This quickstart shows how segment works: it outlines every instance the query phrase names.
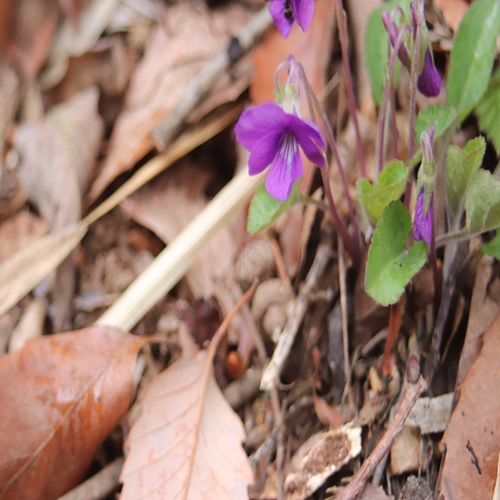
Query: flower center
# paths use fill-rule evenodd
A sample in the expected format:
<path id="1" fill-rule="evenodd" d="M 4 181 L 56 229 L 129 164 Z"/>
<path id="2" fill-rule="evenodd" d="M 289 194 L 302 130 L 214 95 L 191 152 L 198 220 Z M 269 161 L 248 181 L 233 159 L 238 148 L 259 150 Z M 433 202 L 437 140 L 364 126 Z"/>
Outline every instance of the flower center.
<path id="1" fill-rule="evenodd" d="M 282 137 L 280 143 L 279 154 L 287 165 L 291 165 L 293 161 L 294 156 L 297 152 L 298 146 L 296 139 L 293 135 L 289 133 L 285 133 Z"/>

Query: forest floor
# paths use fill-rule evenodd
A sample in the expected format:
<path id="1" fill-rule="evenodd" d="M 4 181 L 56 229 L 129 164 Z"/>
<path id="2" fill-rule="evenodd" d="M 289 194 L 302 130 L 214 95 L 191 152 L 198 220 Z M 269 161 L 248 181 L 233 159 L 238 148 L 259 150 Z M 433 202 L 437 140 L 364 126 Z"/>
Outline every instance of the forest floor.
<path id="1" fill-rule="evenodd" d="M 437 293 L 431 261 L 423 266 L 391 307 L 378 304 L 365 291 L 365 269 L 372 226 L 359 219 L 363 236 L 358 261 L 349 254 L 325 206 L 319 170 L 306 161 L 301 187 L 315 202 L 293 205 L 269 227 L 251 236 L 247 230 L 250 200 L 264 177 L 247 175 L 248 153 L 235 141 L 234 126 L 244 109 L 274 100 L 274 70 L 292 54 L 300 61 L 333 129 L 351 197 L 356 198 L 362 148 L 367 178 L 376 179 L 378 114 L 365 59 L 365 28 L 380 1 L 346 0 L 350 66 L 357 107 L 357 126 L 351 116 L 335 1 L 317 0 L 311 26 L 304 33 L 297 24 L 285 39 L 273 25 L 266 3 L 258 0 L 218 1 L 101 0 L 97 1 L 8 1 L 0 9 L 0 290 L 0 497 L 42 499 L 153 498 L 359 498 L 370 499 L 490 498 L 499 493 L 500 409 L 500 272 L 498 260 L 483 253 L 481 244 L 492 239 L 491 231 L 455 247 L 461 256 Z M 417 96 L 417 108 L 444 103 L 453 36 L 470 5 L 466 0 L 426 2 L 425 14 L 436 65 L 445 82 L 438 97 Z M 409 75 L 402 70 L 395 98 L 396 156 L 406 162 L 412 155 L 408 137 Z M 481 131 L 473 114 L 450 136 L 436 142 L 436 159 L 444 161 L 444 141 L 463 147 Z M 352 215 L 337 168 L 330 169 L 329 180 L 340 219 L 354 232 Z M 498 172 L 498 154 L 488 139 L 482 168 Z M 444 245 L 436 250 L 437 273 L 446 268 Z M 410 215 L 415 211 L 416 175 L 409 185 Z M 444 233 L 445 221 L 436 217 L 436 232 Z"/>

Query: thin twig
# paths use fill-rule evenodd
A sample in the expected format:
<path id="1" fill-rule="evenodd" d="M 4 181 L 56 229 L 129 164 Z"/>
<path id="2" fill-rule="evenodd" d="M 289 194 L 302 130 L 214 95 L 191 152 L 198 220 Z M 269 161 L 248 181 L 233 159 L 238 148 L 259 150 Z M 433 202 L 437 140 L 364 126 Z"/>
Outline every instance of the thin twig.
<path id="1" fill-rule="evenodd" d="M 114 492 L 118 485 L 120 473 L 122 469 L 124 461 L 124 457 L 119 457 L 109 464 L 96 474 L 80 484 L 76 487 L 59 498 L 59 500 L 99 500 L 108 496 Z"/>
<path id="2" fill-rule="evenodd" d="M 346 284 L 346 270 L 343 245 L 342 247 L 342 241 L 338 240 L 339 283 L 340 293 L 340 300 L 342 324 L 343 355 L 344 359 L 344 369 L 345 385 L 343 398 L 347 397 L 350 393 L 349 389 L 350 385 L 351 371 L 349 353 L 348 322 Z"/>
<path id="3" fill-rule="evenodd" d="M 348 486 L 344 488 L 337 498 L 337 500 L 352 500 L 358 497 L 361 493 L 378 464 L 387 453 L 397 437 L 403 429 L 405 421 L 416 402 L 420 396 L 426 389 L 427 385 L 422 376 L 418 376 L 417 381 L 410 379 L 396 414 L 394 418 L 388 427 L 384 435 L 368 458 L 366 458 L 361 467 L 352 479 Z"/>
<path id="4" fill-rule="evenodd" d="M 328 244 L 321 244 L 318 249 L 313 263 L 303 286 L 294 302 L 292 312 L 282 333 L 275 349 L 271 360 L 264 372 L 261 383 L 261 390 L 269 390 L 276 386 L 283 366 L 289 354 L 302 321 L 309 304 L 311 292 L 316 286 L 325 269 L 331 255 L 331 251 Z"/>

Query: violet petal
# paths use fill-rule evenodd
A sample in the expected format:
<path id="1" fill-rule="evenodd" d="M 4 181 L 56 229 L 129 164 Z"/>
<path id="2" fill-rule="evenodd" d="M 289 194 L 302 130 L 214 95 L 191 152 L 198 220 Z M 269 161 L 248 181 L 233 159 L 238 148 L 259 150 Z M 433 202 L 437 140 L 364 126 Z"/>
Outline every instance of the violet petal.
<path id="1" fill-rule="evenodd" d="M 291 8 L 294 15 L 299 25 L 304 32 L 308 29 L 312 21 L 313 16 L 314 12 L 314 0 L 291 0 Z"/>
<path id="2" fill-rule="evenodd" d="M 433 229 L 433 198 L 432 196 L 426 218 L 424 215 L 424 191 L 422 188 L 419 194 L 417 200 L 413 225 L 413 233 L 415 240 L 423 240 L 429 246 L 431 242 Z"/>
<path id="3" fill-rule="evenodd" d="M 271 15 L 276 26 L 281 33 L 284 38 L 287 38 L 295 19 L 292 11 L 292 15 L 288 17 L 285 14 L 284 0 L 271 0 L 271 3 L 269 11 Z"/>
<path id="4" fill-rule="evenodd" d="M 280 141 L 283 135 L 282 131 L 278 130 L 268 134 L 257 143 L 252 150 L 248 161 L 249 175 L 255 175 L 261 172 L 265 169 L 272 163 L 278 152 L 280 145 Z"/>
<path id="5" fill-rule="evenodd" d="M 294 116 L 291 121 L 288 129 L 295 137 L 300 146 L 309 160 L 316 165 L 321 167 L 324 166 L 324 157 L 323 152 L 325 148 L 325 141 L 317 126 L 312 123 L 309 123 Z"/>
<path id="6" fill-rule="evenodd" d="M 235 127 L 235 135 L 238 142 L 247 150 L 252 150 L 259 141 L 268 134 L 279 130 L 283 130 L 289 122 L 289 118 L 280 106 L 274 103 L 264 103 L 264 104 L 250 108 L 244 111 L 240 117 Z"/>
<path id="7" fill-rule="evenodd" d="M 292 136 L 283 136 L 279 151 L 267 174 L 265 183 L 266 189 L 271 196 L 281 201 L 286 200 L 290 195 L 294 182 L 303 174 L 303 166 L 297 142 Z"/>

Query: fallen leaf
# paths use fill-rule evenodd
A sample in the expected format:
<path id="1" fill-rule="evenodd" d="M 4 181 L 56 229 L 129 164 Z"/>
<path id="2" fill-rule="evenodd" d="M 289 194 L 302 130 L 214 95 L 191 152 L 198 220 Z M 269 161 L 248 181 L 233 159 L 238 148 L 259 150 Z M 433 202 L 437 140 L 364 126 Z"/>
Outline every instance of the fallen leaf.
<path id="1" fill-rule="evenodd" d="M 103 131 L 103 124 L 98 112 L 98 92 L 96 88 L 90 88 L 58 106 L 53 107 L 43 119 L 35 123 L 25 123 L 17 129 L 14 139 L 14 145 L 20 156 L 19 179 L 30 199 L 38 208 L 42 216 L 51 223 L 52 229 L 58 229 L 79 221 L 81 216 L 81 200 L 87 186 L 101 142 Z"/>
<path id="2" fill-rule="evenodd" d="M 34 243 L 38 238 L 42 236 L 47 232 L 48 228 L 47 222 L 26 209 L 14 215 L 0 225 L 0 262 L 4 261 L 13 255 L 18 251 Z"/>
<path id="3" fill-rule="evenodd" d="M 500 376 L 500 315 L 495 320 L 483 337 L 483 346 L 476 360 L 471 366 L 458 390 L 459 399 L 442 440 L 446 447 L 446 451 L 436 492 L 436 498 L 450 499 L 467 498 L 492 498 L 497 474 L 498 451 L 500 447 L 500 391 L 498 383 Z"/>
<path id="4" fill-rule="evenodd" d="M 461 353 L 457 378 L 457 386 L 461 383 L 466 373 L 471 365 L 477 357 L 480 351 L 482 343 L 482 337 L 496 318 L 500 315 L 500 278 L 495 274 L 494 259 L 488 256 L 484 256 L 479 265 L 476 274 L 470 306 L 470 311 L 464 345 Z"/>
<path id="5" fill-rule="evenodd" d="M 14 144 L 20 155 L 19 180 L 31 201 L 37 206 L 41 215 L 50 222 L 52 229 L 59 229 L 78 222 L 81 217 L 81 201 L 88 184 L 100 146 L 103 132 L 103 123 L 98 111 L 98 92 L 96 88 L 89 88 L 65 102 L 52 108 L 44 118 L 37 122 L 24 124 L 19 127 L 14 138 Z M 53 317 L 55 330 L 68 328 L 72 296 L 75 287 L 74 262 L 68 258 L 57 271 L 53 286 Z"/>
<path id="6" fill-rule="evenodd" d="M 69 56 L 81 56 L 90 49 L 97 41 L 104 31 L 109 22 L 120 5 L 120 0 L 87 0 L 82 11 L 80 13 L 77 24 L 73 18 L 66 18 L 64 22 L 60 27 L 56 35 L 45 70 L 41 77 L 40 81 L 42 89 L 47 89 L 57 84 L 62 78 L 66 72 Z"/>
<path id="7" fill-rule="evenodd" d="M 169 29 L 163 24 L 159 24 L 152 29 L 151 35 L 144 57 L 133 75 L 127 95 L 123 111 L 115 123 L 109 147 L 109 151 L 102 165 L 100 173 L 92 186 L 91 198 L 95 199 L 112 180 L 129 169 L 140 159 L 153 148 L 153 141 L 150 134 L 156 125 L 182 101 L 187 88 L 186 82 L 194 78 L 199 78 L 206 61 L 225 49 L 228 43 L 228 31 L 236 33 L 250 16 L 248 10 L 234 2 L 225 7 L 210 11 L 210 17 L 202 14 L 207 5 L 196 2 L 180 2 L 168 9 L 168 17 L 164 20 Z"/>
<path id="8" fill-rule="evenodd" d="M 86 233 L 87 225 L 78 225 L 73 228 L 56 233 L 46 235 L 27 246 L 0 265 L 0 316 L 5 313 L 59 266 L 62 261 L 73 251 Z"/>
<path id="9" fill-rule="evenodd" d="M 470 7 L 469 3 L 465 0 L 435 0 L 435 3 L 440 10 L 442 11 L 445 22 L 455 33 L 462 19 L 462 18 L 469 8 Z"/>
<path id="10" fill-rule="evenodd" d="M 127 411 L 132 397 L 135 357 L 145 340 L 114 329 L 103 327 L 95 327 L 84 330 L 54 335 L 28 341 L 22 350 L 0 357 L 0 399 L 3 403 L 0 418 L 0 496 L 5 499 L 29 498 L 34 499 L 56 498 L 77 484 L 82 479 L 98 447 Z"/>
<path id="11" fill-rule="evenodd" d="M 213 355 L 205 350 L 190 358 L 182 358 L 156 377 L 147 388 L 140 402 L 141 413 L 132 427 L 126 442 L 126 460 L 120 479 L 123 484 L 121 500 L 145 498 L 149 500 L 171 498 L 199 499 L 206 498 L 229 498 L 242 499 L 247 498 L 247 488 L 253 479 L 253 472 L 241 445 L 245 435 L 241 421 L 227 403 L 214 379 L 212 364 Z"/>

